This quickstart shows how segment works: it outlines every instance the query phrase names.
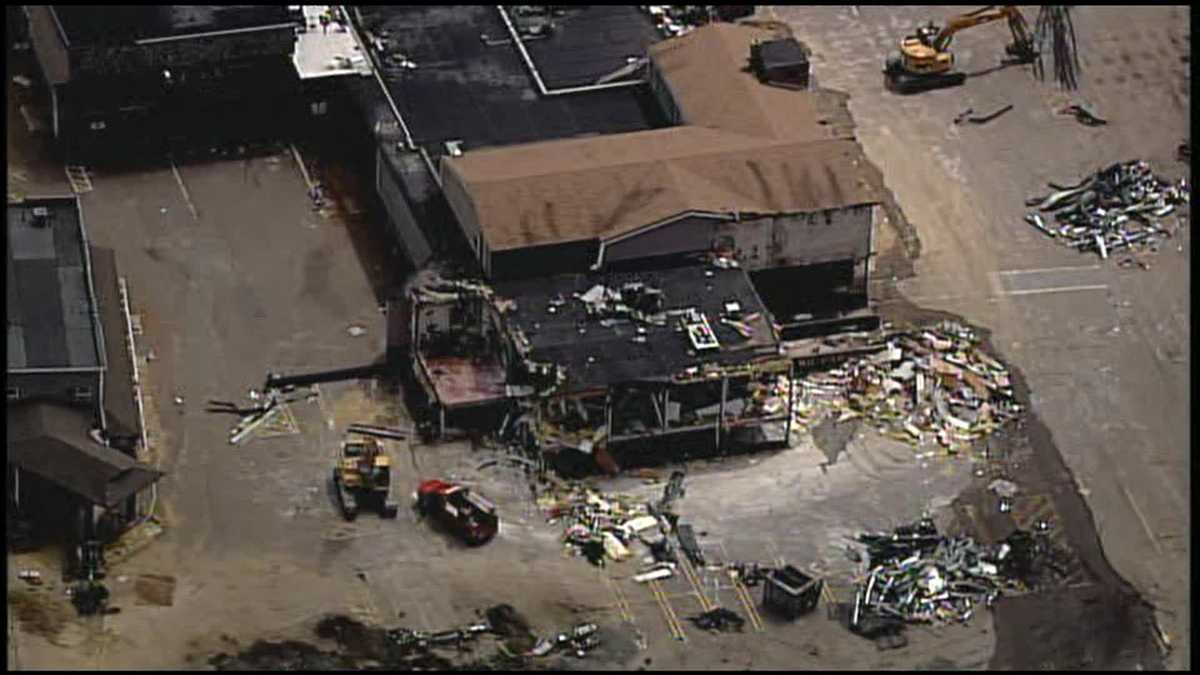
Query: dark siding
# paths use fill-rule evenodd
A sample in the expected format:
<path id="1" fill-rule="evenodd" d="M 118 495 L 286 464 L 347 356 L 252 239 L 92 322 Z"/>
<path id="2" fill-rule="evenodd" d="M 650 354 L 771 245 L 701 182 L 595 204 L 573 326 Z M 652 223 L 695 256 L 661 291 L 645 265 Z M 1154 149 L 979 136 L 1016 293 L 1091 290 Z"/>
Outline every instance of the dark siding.
<path id="1" fill-rule="evenodd" d="M 564 273 L 585 273 L 595 263 L 599 246 L 597 240 L 586 240 L 503 251 L 495 251 L 492 255 L 492 268 L 491 279 L 500 280 L 525 279 Z"/>
<path id="2" fill-rule="evenodd" d="M 99 375 L 96 371 L 82 373 L 29 373 L 17 374 L 7 373 L 6 378 L 6 387 L 19 387 L 22 401 L 35 400 L 45 400 L 62 402 L 71 405 L 92 408 L 99 399 Z M 76 402 L 71 395 L 73 387 L 91 387 L 93 403 L 84 403 Z"/>

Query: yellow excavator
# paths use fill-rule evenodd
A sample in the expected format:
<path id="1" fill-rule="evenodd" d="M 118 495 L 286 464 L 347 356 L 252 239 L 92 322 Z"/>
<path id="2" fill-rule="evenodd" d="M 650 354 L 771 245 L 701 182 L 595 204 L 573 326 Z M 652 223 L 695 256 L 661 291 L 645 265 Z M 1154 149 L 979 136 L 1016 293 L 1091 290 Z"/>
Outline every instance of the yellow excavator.
<path id="1" fill-rule="evenodd" d="M 1027 63 L 1037 58 L 1037 53 L 1026 22 L 1017 6 L 988 6 L 950 19 L 942 29 L 934 25 L 932 21 L 901 41 L 899 54 L 888 59 L 884 69 L 886 86 L 891 90 L 904 94 L 960 85 L 966 80 L 966 74 L 954 71 L 954 56 L 948 49 L 955 34 L 965 29 L 999 20 L 1006 20 L 1015 41 L 1005 47 L 1008 55 L 1018 63 Z"/>

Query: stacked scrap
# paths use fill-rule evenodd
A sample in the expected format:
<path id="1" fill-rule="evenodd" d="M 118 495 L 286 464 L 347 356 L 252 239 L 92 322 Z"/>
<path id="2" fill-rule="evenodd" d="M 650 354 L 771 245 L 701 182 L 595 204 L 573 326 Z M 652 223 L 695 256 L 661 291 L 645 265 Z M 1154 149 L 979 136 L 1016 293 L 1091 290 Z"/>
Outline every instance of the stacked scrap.
<path id="1" fill-rule="evenodd" d="M 1056 227 L 1047 226 L 1042 216 L 1035 212 L 1026 215 L 1025 220 L 1048 236 L 1081 251 L 1095 251 L 1104 259 L 1114 250 L 1154 246 L 1160 237 L 1169 237 L 1172 233 L 1158 221 L 1189 201 L 1189 191 L 1185 178 L 1174 185 L 1155 176 L 1144 161 L 1134 160 L 1111 165 L 1074 186 L 1066 187 L 1050 184 L 1056 191 L 1048 196 L 1029 199 L 1025 205 L 1038 207 L 1043 212 L 1055 212 Z"/>
<path id="2" fill-rule="evenodd" d="M 870 571 L 860 583 L 851 617 L 851 627 L 858 630 L 871 618 L 895 619 L 907 623 L 945 623 L 953 621 L 967 622 L 981 602 L 989 607 L 1003 591 L 1020 589 L 1020 583 L 1007 575 L 1009 567 L 1005 562 L 1013 550 L 1007 543 L 994 549 L 979 545 L 969 537 L 947 537 L 939 534 L 932 521 L 925 519 L 914 525 L 901 526 L 889 534 L 862 534 L 857 539 L 868 546 Z"/>
<path id="3" fill-rule="evenodd" d="M 661 36 L 667 38 L 684 35 L 709 22 L 711 18 L 711 6 L 643 6 L 643 10 L 649 14 L 651 19 L 656 25 Z"/>
<path id="4" fill-rule="evenodd" d="M 564 525 L 563 540 L 578 555 L 584 555 L 593 564 L 603 566 L 605 559 L 623 561 L 632 556 L 628 546 L 636 539 L 649 546 L 656 559 L 666 556 L 669 546 L 664 534 L 668 527 L 661 516 L 651 514 L 649 504 L 625 495 L 602 494 L 584 486 L 576 484 L 557 494 L 544 495 L 537 500 L 551 524 L 560 522 Z"/>
<path id="5" fill-rule="evenodd" d="M 877 354 L 848 361 L 838 368 L 797 379 L 797 395 L 793 405 L 793 420 L 805 430 L 836 414 L 839 421 L 862 417 L 881 433 L 916 446 L 932 439 L 951 452 L 988 435 L 1016 416 L 1022 409 L 1015 401 L 1007 368 L 980 350 L 978 337 L 968 328 L 950 320 L 930 328 L 885 334 L 886 349 Z M 787 382 L 785 378 L 775 387 L 786 396 Z"/>

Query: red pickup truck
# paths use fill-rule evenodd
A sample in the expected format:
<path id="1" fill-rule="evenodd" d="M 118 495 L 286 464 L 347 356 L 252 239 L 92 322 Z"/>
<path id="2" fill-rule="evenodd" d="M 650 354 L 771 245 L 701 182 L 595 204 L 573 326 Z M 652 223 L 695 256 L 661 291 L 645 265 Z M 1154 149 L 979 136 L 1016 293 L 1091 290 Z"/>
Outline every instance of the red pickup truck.
<path id="1" fill-rule="evenodd" d="M 423 516 L 431 516 L 470 546 L 477 546 L 489 542 L 498 532 L 499 522 L 495 506 L 491 501 L 461 485 L 434 479 L 421 482 L 417 491 L 417 510 Z"/>

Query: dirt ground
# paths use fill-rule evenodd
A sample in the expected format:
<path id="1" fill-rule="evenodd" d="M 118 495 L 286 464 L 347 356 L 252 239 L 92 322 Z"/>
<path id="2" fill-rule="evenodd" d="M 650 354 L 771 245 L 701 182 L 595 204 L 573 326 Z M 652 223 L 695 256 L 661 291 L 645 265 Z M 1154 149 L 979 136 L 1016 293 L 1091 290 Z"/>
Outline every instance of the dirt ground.
<path id="1" fill-rule="evenodd" d="M 461 626 L 495 604 L 510 603 L 543 635 L 589 619 L 604 630 L 605 646 L 588 659 L 555 665 L 600 669 L 666 668 L 928 669 L 1157 667 L 1158 654 L 1149 636 L 1147 600 L 1175 646 L 1167 667 L 1190 665 L 1189 585 L 1188 381 L 1188 237 L 1161 248 L 1150 271 L 1127 271 L 1056 248 L 1020 222 L 1023 200 L 1050 180 L 1069 180 L 1114 161 L 1142 156 L 1167 175 L 1183 174 L 1171 153 L 1188 128 L 1187 8 L 1078 9 L 1084 96 L 1113 121 L 1096 130 L 1050 114 L 1059 92 L 1015 67 L 970 79 L 963 87 L 902 100 L 883 91 L 879 69 L 886 52 L 919 21 L 956 12 L 959 8 L 789 7 L 762 12 L 786 20 L 815 51 L 814 70 L 821 84 L 847 91 L 866 152 L 879 167 L 921 242 L 915 262 L 897 254 L 903 238 L 885 226 L 877 240 L 886 272 L 875 294 L 890 317 L 945 311 L 988 329 L 994 351 L 1017 367 L 1036 414 L 993 454 L 941 459 L 859 430 L 833 429 L 788 450 L 691 465 L 681 511 L 710 560 L 783 560 L 829 575 L 836 600 L 849 599 L 843 537 L 934 513 L 941 525 L 999 536 L 1016 521 L 1053 520 L 1057 538 L 1078 551 L 1078 572 L 1065 589 L 1007 600 L 963 626 L 912 629 L 905 649 L 882 653 L 819 611 L 788 625 L 767 619 L 766 631 L 715 635 L 696 630 L 685 618 L 700 611 L 699 592 L 746 615 L 726 577 L 700 569 L 700 590 L 677 576 L 662 584 L 669 603 L 685 623 L 686 643 L 671 639 L 660 605 L 618 564 L 601 571 L 563 553 L 557 531 L 534 509 L 523 473 L 487 463 L 492 453 L 460 443 L 431 446 L 388 444 L 396 461 L 395 497 L 404 503 L 421 478 L 449 476 L 475 485 L 498 503 L 504 526 L 494 543 L 466 550 L 403 509 L 395 522 L 363 514 L 351 525 L 337 516 L 327 480 L 333 449 L 349 421 L 404 421 L 401 403 L 381 387 L 351 382 L 321 387 L 318 401 L 291 405 L 299 433 L 227 445 L 228 420 L 201 411 L 205 398 L 241 399 L 271 371 L 292 372 L 367 364 L 382 354 L 384 321 L 377 308 L 380 262 L 370 213 L 315 212 L 289 150 L 97 175 L 82 204 L 90 235 L 114 249 L 146 332 L 139 351 L 157 353 L 146 369 L 162 430 L 151 442 L 166 476 L 159 490 L 166 534 L 111 570 L 109 586 L 122 613 L 83 621 L 72 614 L 59 588 L 31 591 L 9 569 L 10 668 L 212 668 L 211 659 L 290 639 L 296 663 L 337 646 L 315 633 L 321 618 L 338 613 L 373 625 L 436 630 Z M 50 195 L 68 190 L 63 172 L 22 123 L 9 62 L 9 191 Z M 993 66 L 1008 32 L 993 25 L 955 40 L 959 63 L 969 73 Z M 1022 497 L 1006 521 L 981 487 L 1000 470 L 1022 485 Z M 950 120 L 964 108 L 1007 103 L 1015 109 L 985 126 L 954 127 Z M 628 477 L 598 483 L 607 488 L 657 496 L 663 486 Z M 1066 291 L 1013 295 L 1012 291 L 1104 284 L 1104 292 Z M 350 337 L 349 325 L 366 327 L 366 336 Z"/>
<path id="2" fill-rule="evenodd" d="M 1112 162 L 1142 157 L 1167 178 L 1187 177 L 1190 168 L 1174 160 L 1174 147 L 1188 137 L 1190 115 L 1189 10 L 1183 7 L 1130 8 L 1080 7 L 1073 13 L 1082 62 L 1078 99 L 1089 102 L 1111 121 L 1104 127 L 1085 127 L 1052 111 L 1069 97 L 1020 67 L 993 70 L 1009 37 L 1004 26 L 982 26 L 956 37 L 954 48 L 959 66 L 971 76 L 963 87 L 900 98 L 882 90 L 880 64 L 897 39 L 918 22 L 952 15 L 968 8 L 946 7 L 777 8 L 773 15 L 788 22 L 815 49 L 814 70 L 821 84 L 848 91 L 861 142 L 880 169 L 922 241 L 913 277 L 892 283 L 882 274 L 877 294 L 886 313 L 911 304 L 954 313 L 991 330 L 996 350 L 1020 370 L 1031 392 L 1037 419 L 1029 423 L 1033 442 L 1058 449 L 1036 454 L 1041 477 L 1054 486 L 1055 505 L 1075 542 L 1090 551 L 1091 565 L 1100 575 L 1104 559 L 1156 609 L 1158 621 L 1176 645 L 1167 666 L 1178 669 L 1189 664 L 1189 594 L 1176 592 L 1189 584 L 1188 506 L 1189 391 L 1189 318 L 1190 230 L 1161 246 L 1148 271 L 1118 269 L 1112 259 L 1103 262 L 1053 246 L 1021 221 L 1024 198 L 1045 193 L 1047 180 L 1071 181 Z M 1023 640 L 997 646 L 996 664 L 1039 665 Z M 986 125 L 955 126 L 951 120 L 965 108 L 993 111 L 1009 103 L 1014 109 Z M 1050 460 L 1060 455 L 1077 489 L 1064 491 Z M 1104 634 L 1103 642 L 1118 642 L 1127 626 Z M 1072 505 L 1069 491 L 1083 496 L 1087 509 Z M 1120 585 L 1111 574 L 1101 584 Z M 1031 21 L 1037 8 L 1025 9 Z"/>

